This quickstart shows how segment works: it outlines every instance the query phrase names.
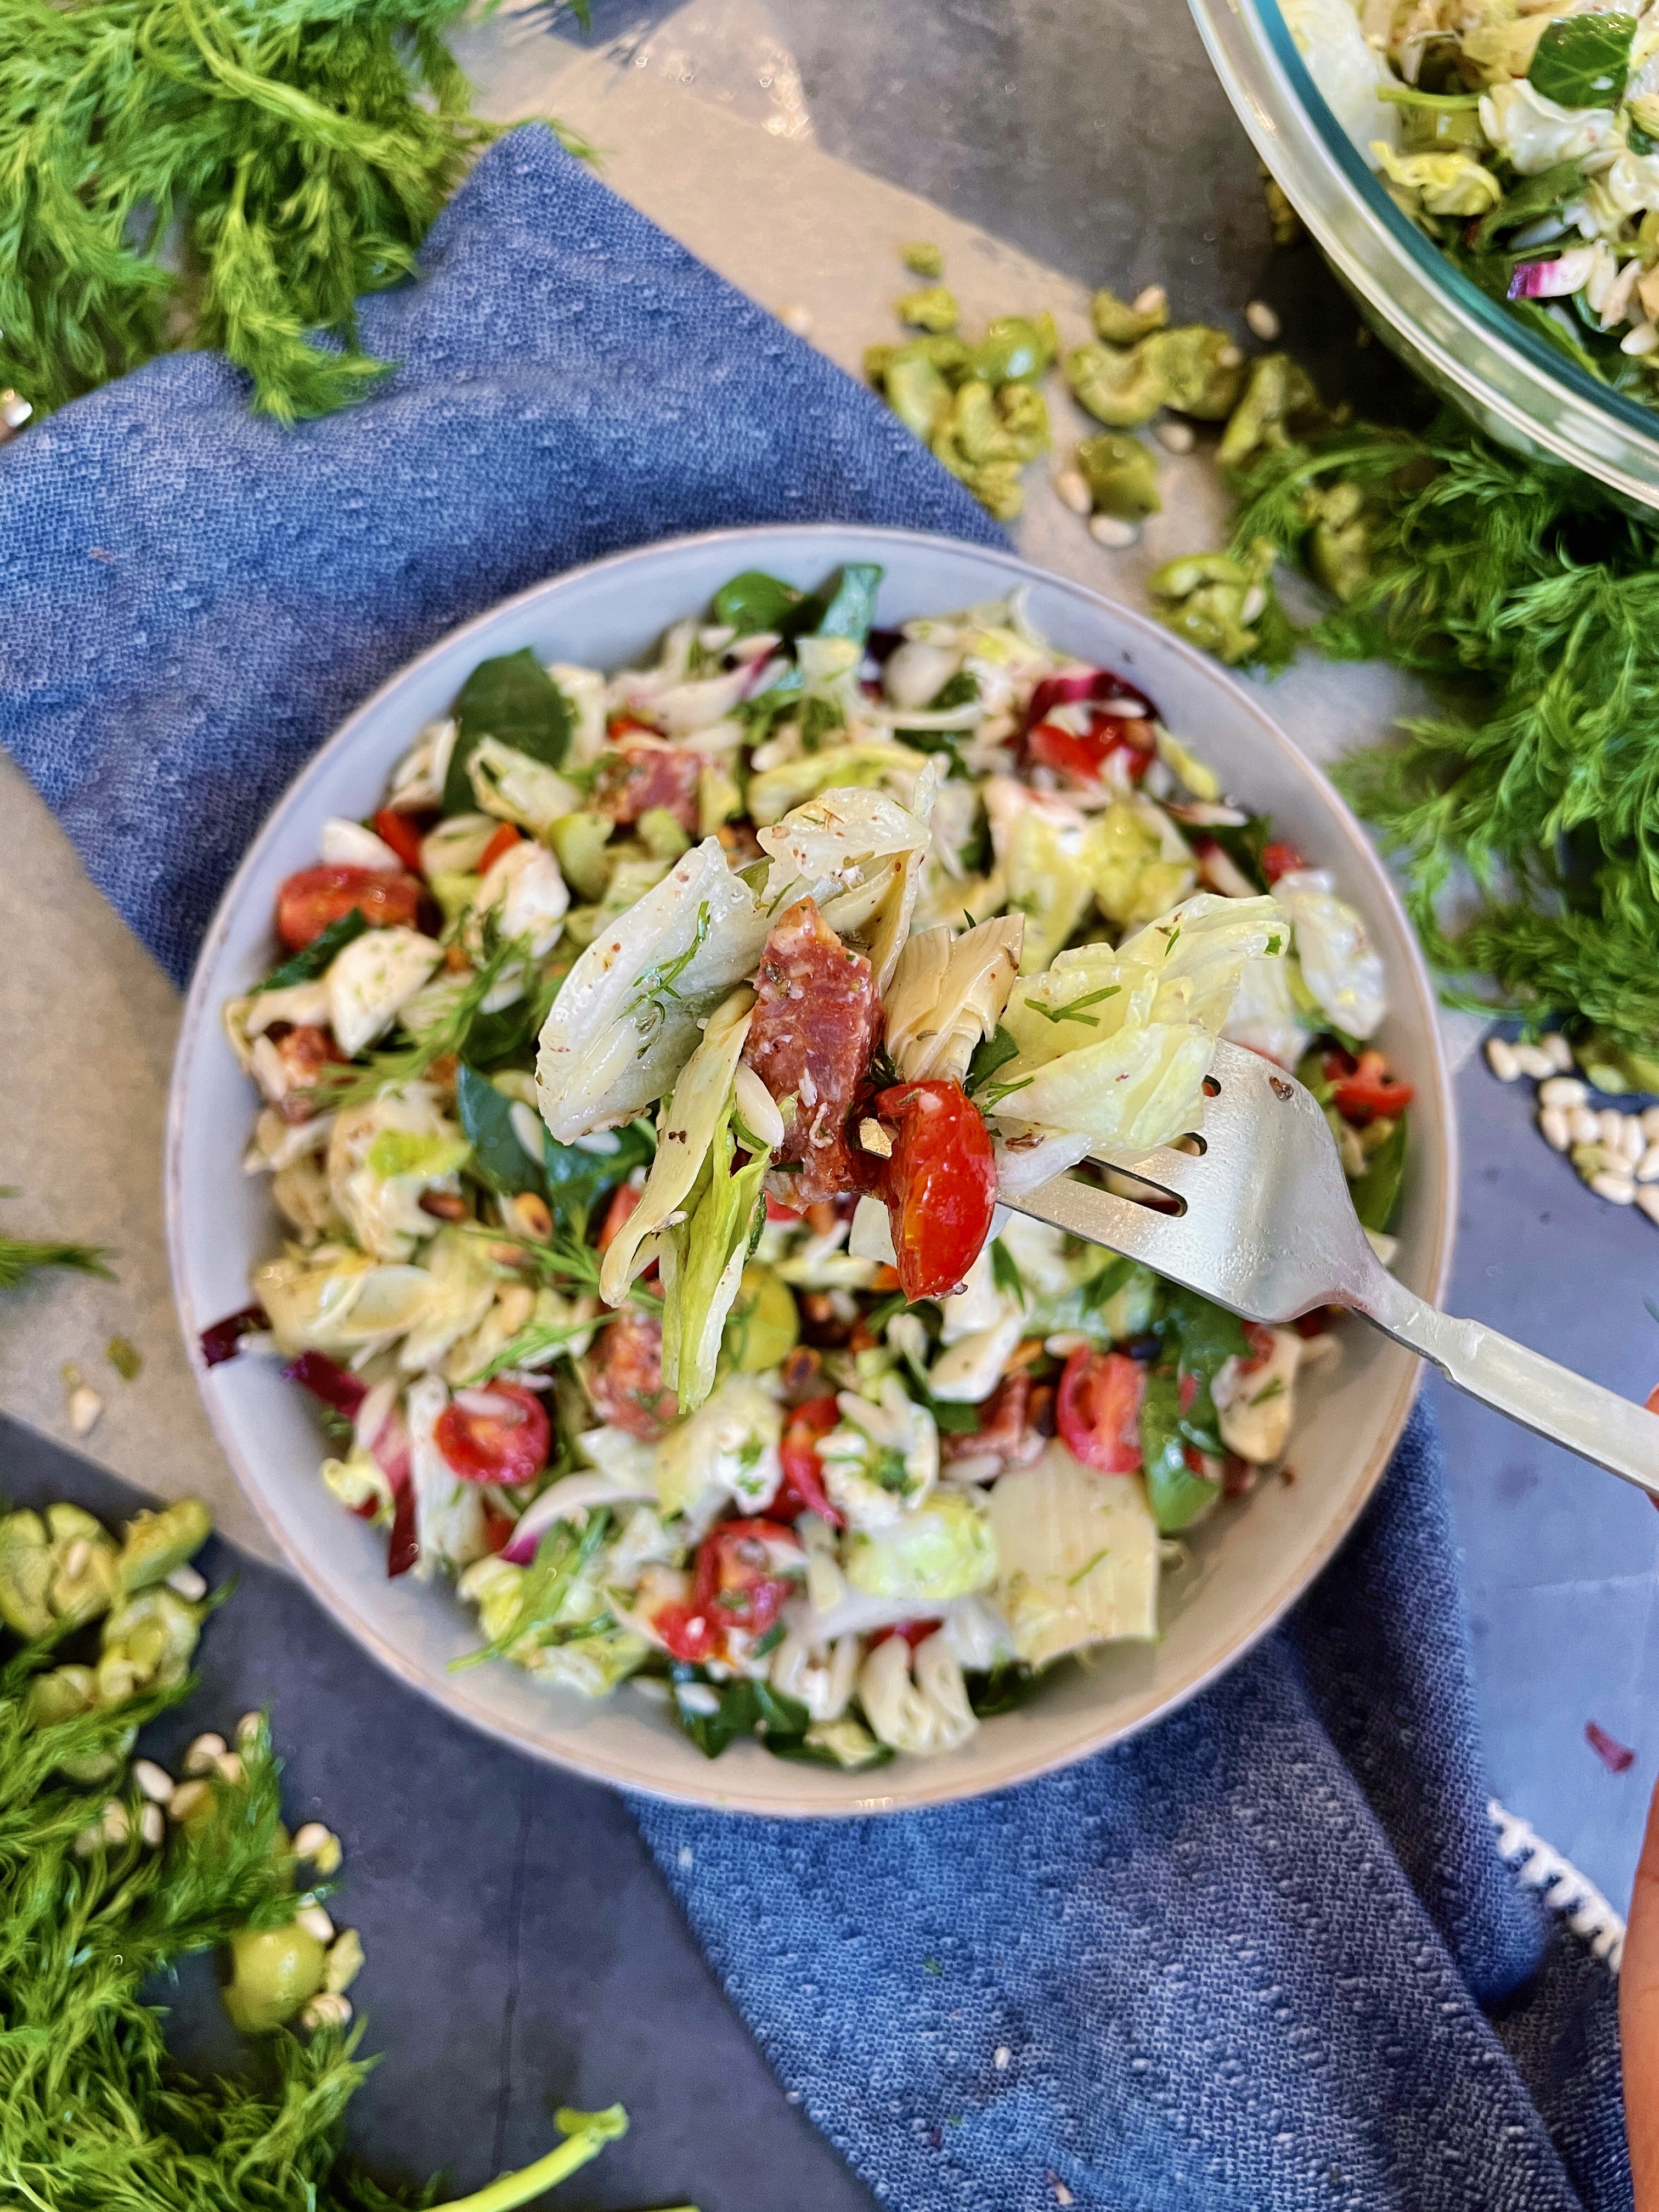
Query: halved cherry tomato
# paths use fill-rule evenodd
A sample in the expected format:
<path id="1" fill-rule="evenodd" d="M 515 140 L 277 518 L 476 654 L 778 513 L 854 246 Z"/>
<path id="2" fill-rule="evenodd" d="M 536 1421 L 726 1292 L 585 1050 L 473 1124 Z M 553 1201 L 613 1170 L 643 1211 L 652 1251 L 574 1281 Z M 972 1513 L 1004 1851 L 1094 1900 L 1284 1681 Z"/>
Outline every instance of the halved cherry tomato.
<path id="1" fill-rule="evenodd" d="M 1276 1346 L 1276 1339 L 1273 1328 L 1254 1322 L 1247 1321 L 1243 1324 L 1249 1350 L 1247 1356 L 1241 1363 L 1241 1372 L 1249 1373 L 1267 1364 L 1273 1355 Z"/>
<path id="2" fill-rule="evenodd" d="M 1414 1096 L 1413 1085 L 1391 1077 L 1382 1053 L 1365 1049 L 1351 1073 L 1343 1066 L 1348 1056 L 1327 1054 L 1325 1063 L 1326 1078 L 1335 1082 L 1334 1101 L 1343 1117 L 1363 1124 L 1378 1117 L 1394 1117 L 1410 1105 Z"/>
<path id="3" fill-rule="evenodd" d="M 795 1223 L 803 1218 L 800 1212 L 776 1199 L 769 1193 L 765 1198 L 765 1218 L 768 1224 Z"/>
<path id="4" fill-rule="evenodd" d="M 958 1084 L 938 1079 L 884 1089 L 873 1102 L 876 1115 L 899 1126 L 892 1155 L 882 1177 L 902 1287 L 909 1302 L 946 1295 L 963 1281 L 988 1236 L 996 1197 L 996 1174 L 991 1140 L 981 1115 Z"/>
<path id="5" fill-rule="evenodd" d="M 1025 743 L 1028 757 L 1079 781 L 1093 785 L 1103 778 L 1115 757 L 1120 769 L 1132 781 L 1139 781 L 1156 755 L 1139 738 L 1146 721 L 1097 712 L 1091 714 L 1089 732 L 1081 735 L 1052 721 L 1042 721 L 1030 731 Z"/>
<path id="6" fill-rule="evenodd" d="M 479 875 L 487 874 L 491 866 L 505 854 L 523 840 L 520 831 L 514 823 L 503 822 L 497 830 L 483 849 L 477 864 Z"/>
<path id="7" fill-rule="evenodd" d="M 483 1540 L 489 1553 L 498 1555 L 504 1551 L 510 1541 L 517 1524 L 517 1516 L 486 1509 L 483 1522 Z"/>
<path id="8" fill-rule="evenodd" d="M 759 1635 L 775 1624 L 787 1602 L 800 1590 L 799 1576 L 778 1573 L 774 1547 L 782 1547 L 799 1558 L 799 1547 L 793 1530 L 769 1517 L 720 1522 L 705 1540 L 697 1552 L 693 1590 L 693 1603 L 709 1611 L 722 1626 Z"/>
<path id="9" fill-rule="evenodd" d="M 784 1479 L 770 1505 L 771 1517 L 781 1522 L 793 1522 L 802 1512 L 816 1512 L 837 1528 L 842 1525 L 842 1516 L 829 1498 L 824 1486 L 822 1460 L 816 1445 L 840 1423 L 840 1412 L 834 1395 L 806 1401 L 794 1409 L 780 1445 Z"/>
<path id="10" fill-rule="evenodd" d="M 1262 848 L 1260 865 L 1262 875 L 1270 885 L 1283 875 L 1304 870 L 1308 863 L 1297 847 L 1288 841 L 1268 842 Z"/>
<path id="11" fill-rule="evenodd" d="M 720 1623 L 693 1601 L 674 1601 L 660 1607 L 652 1617 L 652 1625 L 673 1658 L 696 1664 L 719 1656 L 724 1644 Z"/>
<path id="12" fill-rule="evenodd" d="M 376 814 L 374 823 L 375 832 L 397 855 L 405 868 L 416 874 L 421 873 L 421 836 L 416 823 L 409 814 L 387 806 Z"/>
<path id="13" fill-rule="evenodd" d="M 1069 1356 L 1059 1387 L 1056 1411 L 1060 1435 L 1073 1455 L 1085 1465 L 1107 1473 L 1130 1473 L 1142 1467 L 1139 1417 L 1146 1386 L 1146 1371 L 1139 1363 L 1120 1352 L 1103 1353 L 1083 1346 Z"/>
<path id="14" fill-rule="evenodd" d="M 483 1391 L 466 1394 L 471 1403 L 452 1401 L 439 1415 L 433 1435 L 446 1463 L 462 1480 L 514 1485 L 526 1481 L 546 1464 L 550 1438 L 550 1419 L 538 1397 L 522 1385 L 496 1381 Z"/>
<path id="15" fill-rule="evenodd" d="M 352 866 L 325 864 L 296 872 L 284 881 L 278 893 L 276 926 L 281 942 L 289 951 L 301 951 L 332 923 L 354 909 L 361 910 L 370 927 L 414 926 L 420 903 L 422 885 L 413 878 L 403 873 Z"/>

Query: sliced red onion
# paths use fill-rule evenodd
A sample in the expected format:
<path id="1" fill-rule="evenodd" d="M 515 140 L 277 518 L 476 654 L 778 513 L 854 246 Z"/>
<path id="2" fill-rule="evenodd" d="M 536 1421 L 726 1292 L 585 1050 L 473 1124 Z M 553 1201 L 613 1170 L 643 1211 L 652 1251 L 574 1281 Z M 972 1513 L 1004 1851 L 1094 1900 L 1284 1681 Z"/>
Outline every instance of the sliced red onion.
<path id="1" fill-rule="evenodd" d="M 204 1360 L 210 1368 L 222 1364 L 237 1355 L 246 1337 L 269 1330 L 269 1318 L 260 1306 L 254 1304 L 223 1317 L 202 1331 L 199 1340 Z"/>
<path id="2" fill-rule="evenodd" d="M 596 1473 L 567 1475 L 542 1492 L 521 1515 L 500 1556 L 514 1564 L 526 1566 L 533 1561 L 540 1537 L 558 1520 L 577 1518 L 591 1509 L 632 1502 L 650 1502 L 655 1496 L 654 1481 L 648 1486 L 621 1481 L 611 1474 Z"/>
<path id="3" fill-rule="evenodd" d="M 285 1378 L 300 1383 L 322 1401 L 348 1419 L 354 1419 L 368 1390 L 362 1380 L 318 1351 L 308 1349 L 283 1370 Z"/>
<path id="4" fill-rule="evenodd" d="M 1556 258 L 1518 263 L 1513 272 L 1506 295 L 1510 301 L 1569 296 L 1581 289 L 1589 278 L 1597 257 L 1595 247 L 1571 248 Z"/>

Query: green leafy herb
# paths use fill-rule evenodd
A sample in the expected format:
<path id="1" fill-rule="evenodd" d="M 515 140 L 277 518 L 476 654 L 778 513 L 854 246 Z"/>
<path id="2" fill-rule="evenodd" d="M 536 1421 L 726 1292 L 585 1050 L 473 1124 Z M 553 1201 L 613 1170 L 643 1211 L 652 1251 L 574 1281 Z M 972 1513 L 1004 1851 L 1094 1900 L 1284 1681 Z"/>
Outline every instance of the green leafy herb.
<path id="1" fill-rule="evenodd" d="M 1066 1578 L 1066 1588 L 1077 1588 L 1109 1553 L 1109 1546 L 1098 1551 L 1073 1574 Z"/>
<path id="2" fill-rule="evenodd" d="M 537 1366 L 545 1361 L 547 1354 L 559 1352 L 581 1337 L 589 1337 L 617 1319 L 614 1313 L 603 1313 L 593 1318 L 562 1324 L 527 1323 L 485 1364 L 466 1377 L 467 1385 L 483 1385 L 505 1373 Z M 584 1624 L 588 1633 L 592 1632 L 593 1623 Z"/>
<path id="3" fill-rule="evenodd" d="M 706 942 L 711 925 L 711 909 L 707 902 L 699 904 L 692 944 L 679 954 L 646 970 L 639 979 L 639 989 L 623 1009 L 623 1018 L 641 1018 L 643 1036 L 648 1041 L 665 1021 L 669 1002 L 679 1003 L 678 983 Z"/>
<path id="4" fill-rule="evenodd" d="M 0 1235 L 0 1291 L 16 1288 L 35 1273 L 48 1268 L 59 1268 L 112 1281 L 117 1279 L 106 1263 L 106 1249 L 65 1241 L 30 1241 Z M 16 1195 L 12 1187 L 0 1187 L 0 1198 Z"/>
<path id="5" fill-rule="evenodd" d="M 368 1055 L 368 1066 L 329 1066 L 321 1073 L 315 1086 L 320 1105 L 338 1109 L 368 1102 L 385 1090 L 424 1079 L 439 1060 L 464 1054 L 471 1044 L 472 1030 L 486 1000 L 497 988 L 509 967 L 531 965 L 530 939 L 500 939 L 486 924 L 486 949 L 480 963 L 440 1018 L 406 1046 Z"/>
<path id="6" fill-rule="evenodd" d="M 1148 1373 L 1140 1419 L 1143 1468 L 1152 1509 L 1160 1534 L 1176 1534 L 1188 1527 L 1211 1508 L 1219 1492 L 1218 1484 L 1192 1470 L 1186 1461 L 1189 1447 L 1180 1409 L 1181 1387 L 1174 1364 L 1162 1360 Z"/>
<path id="7" fill-rule="evenodd" d="M 1560 17 L 1547 24 L 1534 50 L 1528 79 L 1539 94 L 1568 108 L 1612 108 L 1618 104 L 1625 90 L 1637 20 L 1621 12 Z"/>
<path id="8" fill-rule="evenodd" d="M 988 1674 L 969 1674 L 965 1681 L 970 1708 L 978 1718 L 991 1718 L 1015 1711 L 1026 1701 L 1039 1680 L 1035 1672 L 1011 1660 L 997 1663 Z"/>
<path id="9" fill-rule="evenodd" d="M 469 88 L 444 40 L 466 8 L 455 0 L 82 0 L 74 7 L 14 0 L 0 20 L 0 172 L 11 180 L 0 261 L 0 386 L 15 386 L 42 415 L 177 343 L 180 312 L 193 322 L 185 343 L 222 348 L 252 376 L 253 404 L 284 421 L 324 413 L 372 391 L 391 366 L 364 354 L 356 342 L 356 301 L 408 279 L 424 236 L 474 155 L 497 131 L 468 115 Z"/>
<path id="10" fill-rule="evenodd" d="M 325 973 L 338 952 L 368 930 L 368 921 L 360 908 L 354 908 L 326 926 L 312 942 L 297 951 L 252 988 L 252 995 L 289 988 L 319 978 Z"/>
<path id="11" fill-rule="evenodd" d="M 1442 711 L 1407 723 L 1400 740 L 1357 753 L 1337 769 L 1338 783 L 1401 861 L 1412 916 L 1452 1004 L 1522 1014 L 1532 1026 L 1594 1024 L 1613 1044 L 1647 1056 L 1659 1048 L 1659 817 L 1651 799 L 1659 769 L 1659 519 L 1627 511 L 1587 477 L 1512 456 L 1449 412 L 1420 434 L 1358 425 L 1262 455 L 1242 478 L 1235 544 L 1266 538 L 1287 556 L 1315 559 L 1312 502 L 1337 486 L 1352 485 L 1362 496 L 1366 556 L 1346 598 L 1303 634 L 1303 641 L 1334 659 L 1385 658 L 1438 687 Z M 1454 924 L 1442 918 L 1442 896 L 1467 873 L 1480 896 Z"/>
<path id="12" fill-rule="evenodd" d="M 1273 833 L 1271 819 L 1266 817 L 1252 817 L 1241 825 L 1221 824 L 1207 828 L 1204 834 L 1214 840 L 1232 860 L 1256 891 L 1264 891 L 1268 889 L 1261 859 Z"/>
<path id="13" fill-rule="evenodd" d="M 1584 174 L 1582 159 L 1561 162 L 1524 179 L 1478 223 L 1472 237 L 1476 252 L 1487 250 L 1501 234 L 1559 213 L 1565 202 L 1581 189 Z M 1508 269 L 1503 272 L 1504 289 L 1507 291 Z"/>
<path id="14" fill-rule="evenodd" d="M 573 729 L 572 711 L 557 685 L 529 647 L 512 654 L 484 660 L 469 675 L 454 705 L 457 733 L 449 761 L 443 794 L 444 812 L 451 814 L 475 811 L 476 801 L 466 765 L 478 744 L 488 736 L 556 770 L 562 766 Z"/>
<path id="15" fill-rule="evenodd" d="M 993 1240 L 991 1247 L 993 1280 L 998 1291 L 1016 1299 L 1024 1306 L 1028 1301 L 1025 1285 L 1017 1262 L 1001 1238 Z"/>
<path id="16" fill-rule="evenodd" d="M 75 1846 L 113 1795 L 135 1830 L 141 1799 L 122 1772 L 135 1729 L 189 1698 L 196 1678 L 69 1714 L 33 1692 L 58 1656 L 51 1639 L 15 1649 L 0 1672 L 0 2168 L 16 2202 L 70 2212 L 226 2212 L 233 2208 L 305 2206 L 311 2212 L 396 2212 L 436 2192 L 392 2193 L 355 2167 L 340 2148 L 348 2106 L 374 2062 L 358 2055 L 362 2027 L 262 2038 L 258 2066 L 244 2074 L 180 2067 L 162 2041 L 167 2010 L 146 1997 L 183 1960 L 291 1920 L 295 1906 L 294 1862 L 285 1845 L 276 1761 L 264 1726 L 240 1741 L 241 1778 L 214 1784 L 210 1798 L 155 1849 L 130 1836 L 82 1854 Z M 557 2113 L 563 2143 L 532 2166 L 443 2208 L 441 2212 L 514 2212 L 571 2174 L 626 2130 L 625 2112 Z M 100 1773 L 97 1782 L 73 1782 L 70 1771 Z"/>
<path id="17" fill-rule="evenodd" d="M 572 1587 L 604 1545 L 610 1529 L 611 1516 L 607 1509 L 592 1510 L 579 1531 L 570 1522 L 556 1522 L 541 1537 L 532 1565 L 526 1570 L 516 1610 L 507 1627 L 492 1642 L 450 1661 L 447 1672 L 462 1672 L 489 1660 L 504 1657 L 522 1637 L 532 1632 L 550 1632 Z M 581 1633 L 592 1629 L 592 1622 L 581 1624 Z"/>
<path id="18" fill-rule="evenodd" d="M 998 1024 L 990 1037 L 983 1039 L 975 1048 L 969 1063 L 964 1087 L 970 1095 L 976 1093 L 994 1078 L 999 1069 L 1018 1055 L 1019 1046 L 1006 1029 Z"/>
<path id="19" fill-rule="evenodd" d="M 1282 1376 L 1276 1376 L 1248 1400 L 1248 1403 L 1252 1408 L 1270 1402 L 1285 1394 L 1285 1384 Z"/>
<path id="20" fill-rule="evenodd" d="M 1121 986 L 1109 986 L 1082 996 L 1060 1007 L 1051 1007 L 1042 1002 L 1028 997 L 1024 1004 L 1054 1025 L 1067 1021 L 1075 1021 L 1092 1028 L 1099 1026 L 1099 1018 L 1081 1010 L 1102 1002 L 1120 993 Z"/>
<path id="21" fill-rule="evenodd" d="M 512 1109 L 514 1103 L 472 1066 L 464 1061 L 458 1069 L 456 1089 L 457 1115 L 471 1149 L 471 1170 L 492 1190 L 505 1194 L 544 1191 L 545 1181 L 539 1162 L 527 1154 L 514 1127 Z"/>

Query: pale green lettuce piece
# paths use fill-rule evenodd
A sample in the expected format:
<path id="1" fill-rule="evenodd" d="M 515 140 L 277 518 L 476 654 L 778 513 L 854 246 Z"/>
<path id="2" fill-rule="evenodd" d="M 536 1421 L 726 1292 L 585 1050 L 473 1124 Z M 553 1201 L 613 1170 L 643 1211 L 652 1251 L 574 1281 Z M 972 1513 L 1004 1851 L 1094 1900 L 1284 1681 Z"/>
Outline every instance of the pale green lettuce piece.
<path id="1" fill-rule="evenodd" d="M 733 1500 L 749 1516 L 762 1511 L 776 1491 L 782 1473 L 779 1449 L 784 1419 L 777 1401 L 754 1378 L 736 1376 L 723 1384 L 702 1407 L 672 1428 L 656 1448 L 655 1466 L 658 1509 L 665 1519 L 684 1515 L 698 1534 Z"/>
<path id="2" fill-rule="evenodd" d="M 972 1499 L 959 1492 L 935 1491 L 921 1506 L 879 1528 L 854 1531 L 848 1540 L 842 1565 L 847 1581 L 855 1589 L 876 1597 L 915 1601 L 918 1613 L 987 1588 L 997 1577 L 997 1555 L 986 1515 Z"/>
<path id="3" fill-rule="evenodd" d="M 902 800 L 912 789 L 920 764 L 919 755 L 908 746 L 862 739 L 799 757 L 751 775 L 748 787 L 748 812 L 761 829 L 777 823 L 789 812 L 831 787 L 884 789 Z"/>
<path id="4" fill-rule="evenodd" d="M 1016 816 L 1000 857 L 1009 908 L 1023 915 L 1025 922 L 1020 960 L 1021 973 L 1031 974 L 1044 969 L 1080 924 L 1094 896 L 1094 880 L 1077 849 L 1079 840 L 1071 839 L 1045 815 L 1028 807 Z"/>
<path id="5" fill-rule="evenodd" d="M 1089 875 L 1101 913 L 1120 928 L 1130 927 L 1164 915 L 1192 888 L 1195 872 L 1190 851 L 1167 815 L 1138 793 L 1115 800 L 1093 819 L 1082 838 L 1078 857 Z"/>

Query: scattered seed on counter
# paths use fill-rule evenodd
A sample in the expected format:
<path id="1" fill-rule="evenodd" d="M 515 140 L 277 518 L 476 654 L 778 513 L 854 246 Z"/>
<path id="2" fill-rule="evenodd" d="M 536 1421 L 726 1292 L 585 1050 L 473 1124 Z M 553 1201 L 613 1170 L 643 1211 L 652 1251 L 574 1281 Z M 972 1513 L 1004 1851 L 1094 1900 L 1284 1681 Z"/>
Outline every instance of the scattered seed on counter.
<path id="1" fill-rule="evenodd" d="M 1518 1079 L 1522 1071 L 1513 1047 L 1505 1040 L 1494 1036 L 1487 1042 L 1486 1054 L 1491 1072 L 1502 1082 L 1508 1084 Z"/>
<path id="2" fill-rule="evenodd" d="M 1599 1140 L 1610 1150 L 1622 1150 L 1624 1116 L 1614 1109 L 1602 1109 L 1597 1115 Z"/>
<path id="3" fill-rule="evenodd" d="M 67 1419 L 72 1433 L 78 1438 L 88 1435 L 101 1415 L 104 1402 L 98 1393 L 84 1383 L 71 1391 L 67 1403 Z"/>
<path id="4" fill-rule="evenodd" d="M 1520 1073 L 1535 1080 L 1545 1080 L 1556 1072 L 1552 1058 L 1538 1045 L 1521 1044 L 1512 1048 Z"/>
<path id="5" fill-rule="evenodd" d="M 1139 526 L 1117 517 L 1103 514 L 1093 515 L 1088 525 L 1089 533 L 1095 541 L 1109 550 L 1121 550 L 1135 544 L 1139 537 Z"/>
<path id="6" fill-rule="evenodd" d="M 1589 1096 L 1588 1086 L 1582 1081 L 1565 1075 L 1556 1075 L 1542 1082 L 1539 1089 L 1538 1097 L 1540 1106 L 1547 1108 L 1572 1108 L 1584 1106 Z"/>
<path id="7" fill-rule="evenodd" d="M 1080 472 L 1073 469 L 1066 469 L 1058 472 L 1054 479 L 1054 490 L 1063 504 L 1074 513 L 1083 516 L 1089 515 L 1092 504 L 1092 497 L 1086 482 Z"/>
<path id="8" fill-rule="evenodd" d="M 1184 455 L 1192 452 L 1195 444 L 1195 433 L 1190 425 L 1176 418 L 1158 422 L 1154 433 L 1166 450 L 1176 455 Z"/>
<path id="9" fill-rule="evenodd" d="M 1640 1185 L 1659 1182 L 1659 1143 L 1647 1145 L 1635 1170 L 1635 1179 Z"/>
<path id="10" fill-rule="evenodd" d="M 1659 1185 L 1650 1184 L 1635 1191 L 1634 1203 L 1656 1225 L 1659 1227 Z"/>
<path id="11" fill-rule="evenodd" d="M 1612 1203 L 1629 1206 L 1636 1197 L 1636 1185 L 1628 1176 L 1608 1169 L 1589 1177 L 1589 1186 L 1597 1195 Z"/>
<path id="12" fill-rule="evenodd" d="M 1568 1119 L 1572 1142 L 1578 1146 L 1595 1145 L 1599 1140 L 1600 1127 L 1598 1116 L 1593 1109 L 1586 1106 L 1572 1109 Z"/>
<path id="13" fill-rule="evenodd" d="M 1547 1142 L 1557 1152 L 1565 1152 L 1571 1139 L 1571 1125 L 1566 1110 L 1560 1106 L 1545 1105 L 1539 1113 L 1539 1128 Z"/>
<path id="14" fill-rule="evenodd" d="M 1265 344 L 1273 344 L 1280 336 L 1282 326 L 1279 316 L 1270 306 L 1261 301 L 1251 301 L 1244 308 L 1244 320 L 1253 334 Z"/>
<path id="15" fill-rule="evenodd" d="M 810 310 L 801 304 L 791 304 L 778 310 L 778 319 L 792 333 L 803 339 L 810 337 L 813 326 L 813 318 Z"/>
<path id="16" fill-rule="evenodd" d="M 1547 1033 L 1540 1040 L 1541 1048 L 1547 1054 L 1555 1067 L 1562 1075 L 1571 1075 L 1575 1064 L 1571 1047 L 1564 1034 L 1559 1030 Z"/>

